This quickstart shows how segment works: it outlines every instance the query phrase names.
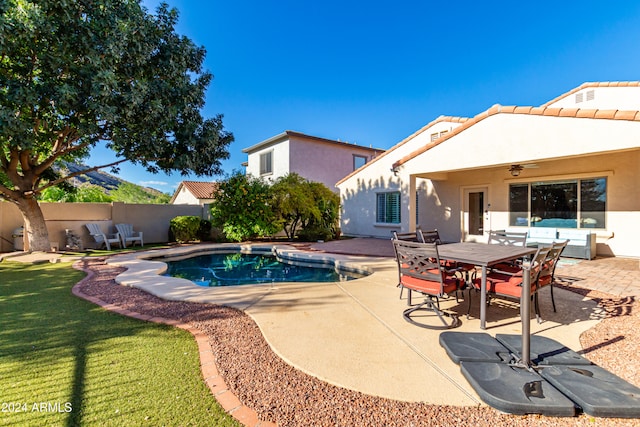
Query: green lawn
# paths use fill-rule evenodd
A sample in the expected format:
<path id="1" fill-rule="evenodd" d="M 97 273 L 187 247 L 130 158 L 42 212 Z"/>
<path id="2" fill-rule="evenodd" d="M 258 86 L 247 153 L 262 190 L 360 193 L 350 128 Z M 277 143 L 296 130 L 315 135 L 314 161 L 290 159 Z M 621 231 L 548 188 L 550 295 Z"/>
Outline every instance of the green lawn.
<path id="1" fill-rule="evenodd" d="M 222 409 L 201 379 L 197 344 L 188 332 L 170 327 L 138 321 L 108 312 L 71 294 L 71 287 L 84 276 L 72 268 L 69 263 L 29 265 L 6 261 L 0 263 L 0 399 L 2 406 L 0 425 L 40 426 L 45 425 L 70 426 L 141 426 L 235 426 L 240 425 Z"/>

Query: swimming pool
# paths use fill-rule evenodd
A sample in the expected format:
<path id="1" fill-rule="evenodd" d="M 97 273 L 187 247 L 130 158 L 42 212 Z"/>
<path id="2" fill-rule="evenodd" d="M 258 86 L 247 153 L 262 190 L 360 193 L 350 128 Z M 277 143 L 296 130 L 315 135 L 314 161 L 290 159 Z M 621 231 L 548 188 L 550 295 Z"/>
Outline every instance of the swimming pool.
<path id="1" fill-rule="evenodd" d="M 165 275 L 189 280 L 200 286 L 232 286 L 252 284 L 263 284 L 281 282 L 336 282 L 356 279 L 366 276 L 364 273 L 336 268 L 333 264 L 322 263 L 312 264 L 279 257 L 272 254 L 260 253 L 235 253 L 212 253 L 199 255 L 179 260 L 165 260 L 168 268 Z"/>

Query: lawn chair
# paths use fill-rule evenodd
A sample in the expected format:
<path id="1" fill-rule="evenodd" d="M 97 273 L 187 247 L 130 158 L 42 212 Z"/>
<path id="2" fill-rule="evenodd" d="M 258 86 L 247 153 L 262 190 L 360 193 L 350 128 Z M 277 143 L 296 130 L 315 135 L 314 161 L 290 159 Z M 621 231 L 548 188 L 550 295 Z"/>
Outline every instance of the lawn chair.
<path id="1" fill-rule="evenodd" d="M 537 322 L 541 323 L 538 295 L 539 286 L 538 281 L 540 273 L 544 266 L 547 259 L 548 253 L 551 247 L 539 247 L 531 261 L 527 262 L 521 267 L 517 273 L 512 273 L 504 271 L 492 271 L 487 274 L 487 293 L 492 298 L 506 298 L 521 301 L 522 298 L 533 298 Z M 523 268 L 527 266 L 530 277 L 531 291 L 530 295 L 522 295 L 523 272 L 528 271 Z M 480 290 L 481 286 L 481 279 L 474 279 L 472 285 L 476 290 Z M 469 308 L 468 313 L 470 312 L 471 300 L 469 298 Z"/>
<path id="2" fill-rule="evenodd" d="M 449 329 L 460 325 L 459 319 L 455 314 L 442 311 L 439 307 L 439 298 L 457 292 L 460 288 L 460 280 L 455 276 L 456 270 L 448 270 L 441 262 L 436 244 L 403 241 L 395 239 L 393 243 L 398 263 L 401 286 L 413 291 L 418 292 L 425 296 L 424 302 L 406 309 L 403 313 L 405 320 L 417 326 L 432 329 Z M 418 310 L 425 310 L 433 312 L 442 322 L 443 326 L 435 326 L 417 322 L 410 316 Z M 449 321 L 444 317 L 451 317 Z"/>
<path id="3" fill-rule="evenodd" d="M 553 243 L 540 273 L 538 280 L 538 287 L 541 288 L 546 286 L 550 286 L 551 299 L 554 313 L 556 309 L 553 291 L 553 287 L 555 271 L 561 254 L 569 242 L 567 239 L 566 241 Z"/>
<path id="4" fill-rule="evenodd" d="M 135 242 L 139 242 L 141 247 L 143 244 L 143 232 L 134 232 L 132 224 L 116 224 L 116 228 L 120 235 L 123 247 L 126 248 L 127 242 L 131 242 L 133 247 L 135 244 Z"/>
<path id="5" fill-rule="evenodd" d="M 84 225 L 88 230 L 90 235 L 95 241 L 97 245 L 96 249 L 100 248 L 104 245 L 107 250 L 111 250 L 111 244 L 117 244 L 122 246 L 119 233 L 109 234 L 104 233 L 98 224 L 93 223 L 89 223 Z"/>

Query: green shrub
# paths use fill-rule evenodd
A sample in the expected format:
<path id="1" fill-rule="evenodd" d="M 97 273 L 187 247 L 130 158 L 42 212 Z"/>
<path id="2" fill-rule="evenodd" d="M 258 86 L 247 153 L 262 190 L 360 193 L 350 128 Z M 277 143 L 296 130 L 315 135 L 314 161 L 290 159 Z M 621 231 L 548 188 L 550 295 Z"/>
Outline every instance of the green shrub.
<path id="1" fill-rule="evenodd" d="M 328 241 L 333 239 L 335 234 L 331 229 L 327 229 L 327 227 L 319 226 L 313 225 L 315 226 L 310 226 L 303 229 L 298 232 L 297 236 L 299 240 L 304 241 L 311 242 L 321 240 Z"/>
<path id="2" fill-rule="evenodd" d="M 333 192 L 322 183 L 309 181 L 294 172 L 278 179 L 271 188 L 274 195 L 274 209 L 278 215 L 281 224 L 288 237 L 292 240 L 296 237 L 302 240 L 310 241 L 321 240 L 330 240 L 335 236 L 339 215 L 339 196 Z"/>
<path id="3" fill-rule="evenodd" d="M 212 224 L 221 231 L 227 239 L 233 241 L 242 241 L 272 235 L 279 230 L 272 206 L 272 194 L 269 184 L 258 178 L 247 176 L 239 171 L 234 171 L 234 173 L 218 183 L 218 192 L 211 206 Z"/>
<path id="4" fill-rule="evenodd" d="M 174 239 L 178 242 L 186 242 L 198 240 L 201 220 L 198 216 L 179 216 L 174 218 L 170 222 L 170 231 Z"/>

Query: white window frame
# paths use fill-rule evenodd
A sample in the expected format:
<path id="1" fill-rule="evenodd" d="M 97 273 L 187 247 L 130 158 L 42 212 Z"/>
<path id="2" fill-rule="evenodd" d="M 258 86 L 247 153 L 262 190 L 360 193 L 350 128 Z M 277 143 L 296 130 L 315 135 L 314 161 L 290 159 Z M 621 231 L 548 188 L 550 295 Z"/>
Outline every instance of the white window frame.
<path id="1" fill-rule="evenodd" d="M 392 224 L 396 225 L 401 223 L 401 191 L 390 191 L 386 192 L 376 193 L 376 224 Z"/>
<path id="2" fill-rule="evenodd" d="M 273 174 L 273 149 L 259 154 L 259 170 L 261 176 Z"/>

